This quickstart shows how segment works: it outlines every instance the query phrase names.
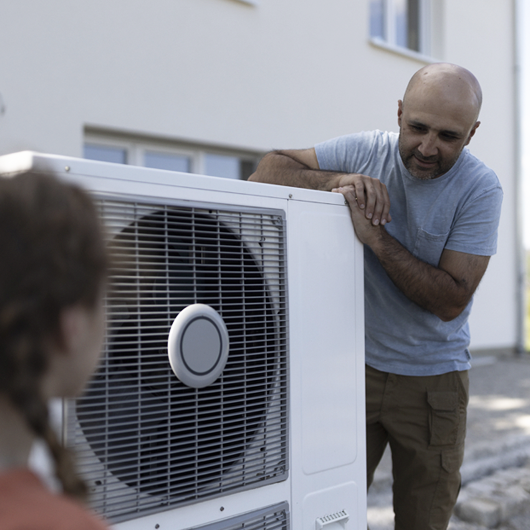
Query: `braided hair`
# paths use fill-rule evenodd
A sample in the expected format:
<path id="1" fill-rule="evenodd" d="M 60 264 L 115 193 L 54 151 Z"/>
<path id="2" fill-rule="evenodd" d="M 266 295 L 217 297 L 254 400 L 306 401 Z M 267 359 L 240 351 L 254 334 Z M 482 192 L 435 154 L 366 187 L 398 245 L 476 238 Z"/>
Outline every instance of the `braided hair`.
<path id="1" fill-rule="evenodd" d="M 71 454 L 63 447 L 49 423 L 47 401 L 41 394 L 40 382 L 48 367 L 51 341 L 60 342 L 60 315 L 62 310 L 79 303 L 90 309 L 95 308 L 107 270 L 107 256 L 99 220 L 94 206 L 88 195 L 77 186 L 62 182 L 50 175 L 27 172 L 12 178 L 0 178 L 0 246 L 2 253 L 0 260 L 0 391 L 23 417 L 34 434 L 46 443 L 54 460 L 56 473 L 65 494 L 81 499 L 86 497 L 86 484 L 76 475 Z"/>

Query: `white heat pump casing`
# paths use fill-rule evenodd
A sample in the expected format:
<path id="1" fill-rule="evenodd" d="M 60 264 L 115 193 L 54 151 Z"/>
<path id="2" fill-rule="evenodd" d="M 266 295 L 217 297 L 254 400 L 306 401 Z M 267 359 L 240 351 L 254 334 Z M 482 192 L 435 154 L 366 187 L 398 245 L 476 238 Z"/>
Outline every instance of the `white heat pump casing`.
<path id="1" fill-rule="evenodd" d="M 288 477 L 284 480 L 140 516 L 112 524 L 116 530 L 137 530 L 151 528 L 184 530 L 216 523 L 223 529 L 222 521 L 285 502 L 289 504 L 290 528 L 297 530 L 312 530 L 319 528 L 357 530 L 366 529 L 366 486 L 365 453 L 363 256 L 362 246 L 355 236 L 347 207 L 342 195 L 295 188 L 261 184 L 25 152 L 0 157 L 0 175 L 9 176 L 30 169 L 44 172 L 51 170 L 63 179 L 77 183 L 94 195 L 160 204 L 198 205 L 202 208 L 214 207 L 230 210 L 275 211 L 283 213 L 285 230 L 288 343 Z M 120 222 L 109 231 L 120 232 Z"/>

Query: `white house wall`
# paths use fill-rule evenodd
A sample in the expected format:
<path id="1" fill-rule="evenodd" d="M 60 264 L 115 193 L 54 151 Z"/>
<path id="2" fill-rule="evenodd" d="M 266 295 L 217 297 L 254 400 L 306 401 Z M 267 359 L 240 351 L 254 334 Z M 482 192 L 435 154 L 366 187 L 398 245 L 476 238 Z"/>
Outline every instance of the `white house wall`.
<path id="1" fill-rule="evenodd" d="M 7 0 L 2 3 L 0 42 L 0 93 L 6 109 L 0 116 L 0 154 L 27 149 L 72 156 L 81 156 L 85 128 L 133 134 L 145 137 L 261 152 L 276 148 L 313 146 L 318 141 L 349 132 L 375 128 L 397 130 L 397 103 L 411 74 L 426 62 L 369 44 L 368 0 L 259 0 L 256 6 L 238 0 L 125 0 L 78 2 L 63 0 Z M 516 343 L 516 243 L 514 239 L 515 211 L 513 2 L 506 0 L 436 0 L 437 58 L 464 65 L 476 73 L 484 89 L 482 124 L 469 147 L 500 175 L 505 194 L 498 253 L 480 287 L 472 317 L 473 348 L 513 348 Z"/>
<path id="2" fill-rule="evenodd" d="M 445 37 L 447 60 L 459 62 L 473 71 L 481 82 L 484 99 L 480 118 L 481 124 L 470 145 L 471 151 L 497 172 L 504 189 L 504 199 L 497 254 L 492 259 L 485 277 L 479 288 L 471 318 L 472 345 L 476 348 L 502 348 L 511 344 L 515 339 L 517 331 L 517 318 L 515 301 L 519 287 L 516 276 L 516 247 L 515 235 L 516 211 L 516 194 L 515 181 L 516 163 L 514 150 L 516 145 L 515 128 L 514 41 L 513 28 L 514 23 L 513 2 L 505 0 L 451 0 L 446 3 L 446 33 Z M 503 35 L 503 39 L 491 39 L 494 34 Z M 448 28 L 454 28 L 452 36 Z"/>

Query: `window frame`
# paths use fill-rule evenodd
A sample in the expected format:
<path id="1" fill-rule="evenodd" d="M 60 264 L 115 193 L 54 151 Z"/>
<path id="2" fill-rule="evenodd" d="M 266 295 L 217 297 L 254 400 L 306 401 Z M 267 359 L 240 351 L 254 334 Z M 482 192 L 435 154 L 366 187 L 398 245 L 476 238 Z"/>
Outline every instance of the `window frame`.
<path id="1" fill-rule="evenodd" d="M 85 130 L 83 141 L 83 147 L 88 144 L 104 147 L 112 147 L 122 149 L 126 152 L 126 165 L 145 167 L 145 154 L 149 151 L 166 155 L 184 156 L 190 159 L 190 174 L 206 175 L 206 155 L 218 155 L 235 157 L 239 159 L 240 167 L 242 161 L 252 162 L 255 168 L 264 153 L 221 148 L 214 146 L 197 145 L 165 140 L 158 140 L 150 138 L 134 137 L 117 133 Z"/>
<path id="2" fill-rule="evenodd" d="M 396 16 L 397 12 L 396 0 L 382 0 L 383 6 L 383 19 L 384 37 L 370 35 L 370 43 L 378 47 L 425 62 L 433 62 L 432 53 L 434 46 L 433 40 L 432 21 L 433 16 L 431 0 L 418 0 L 419 16 L 419 51 L 397 44 Z M 369 30 L 371 33 L 371 20 L 369 20 Z M 369 11 L 371 17 L 370 8 Z"/>

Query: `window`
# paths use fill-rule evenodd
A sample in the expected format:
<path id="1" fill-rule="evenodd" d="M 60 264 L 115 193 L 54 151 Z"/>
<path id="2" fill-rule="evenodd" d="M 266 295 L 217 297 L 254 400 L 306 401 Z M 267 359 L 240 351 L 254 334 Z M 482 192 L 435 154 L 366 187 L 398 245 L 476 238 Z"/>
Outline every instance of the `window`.
<path id="1" fill-rule="evenodd" d="M 205 173 L 209 175 L 218 176 L 226 178 L 239 179 L 248 179 L 248 177 L 255 169 L 255 164 L 248 160 L 241 159 L 240 157 L 234 156 L 205 153 Z"/>
<path id="2" fill-rule="evenodd" d="M 87 132 L 85 136 L 84 155 L 86 159 L 125 164 L 129 164 L 174 171 L 195 173 L 226 178 L 246 180 L 255 170 L 261 154 L 256 153 L 234 152 L 227 150 L 190 146 L 169 142 L 161 142 L 125 137 L 121 138 L 117 135 Z"/>
<path id="3" fill-rule="evenodd" d="M 382 42 L 393 47 L 401 48 L 429 56 L 431 52 L 430 38 L 431 34 L 430 19 L 431 0 L 370 0 L 370 37 L 377 42 Z"/>
<path id="4" fill-rule="evenodd" d="M 86 143 L 84 147 L 84 158 L 94 160 L 116 163 L 127 164 L 127 152 L 124 148 Z"/>
<path id="5" fill-rule="evenodd" d="M 191 172 L 191 157 L 183 155 L 162 153 L 153 151 L 145 151 L 144 158 L 144 165 L 147 167 L 174 171 L 187 172 Z"/>

